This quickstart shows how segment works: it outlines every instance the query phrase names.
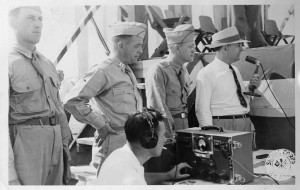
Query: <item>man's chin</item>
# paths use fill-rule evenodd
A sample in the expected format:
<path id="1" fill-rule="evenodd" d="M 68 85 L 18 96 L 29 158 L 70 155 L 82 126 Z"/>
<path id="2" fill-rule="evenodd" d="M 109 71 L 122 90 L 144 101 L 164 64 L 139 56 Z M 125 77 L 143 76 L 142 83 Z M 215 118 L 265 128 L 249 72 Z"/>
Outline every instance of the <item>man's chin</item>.
<path id="1" fill-rule="evenodd" d="M 36 44 L 40 42 L 40 38 L 36 39 L 33 39 L 32 42 L 34 44 Z"/>
<path id="2" fill-rule="evenodd" d="M 162 151 L 158 152 L 160 153 L 154 153 L 156 154 L 152 156 L 154 157 L 160 157 L 162 153 Z"/>
<path id="3" fill-rule="evenodd" d="M 158 154 L 157 158 L 158 156 L 159 158 L 162 154 L 162 149 Z"/>
<path id="4" fill-rule="evenodd" d="M 133 60 L 132 60 L 130 64 L 137 64 L 139 62 L 137 61 L 139 60 L 135 59 Z"/>

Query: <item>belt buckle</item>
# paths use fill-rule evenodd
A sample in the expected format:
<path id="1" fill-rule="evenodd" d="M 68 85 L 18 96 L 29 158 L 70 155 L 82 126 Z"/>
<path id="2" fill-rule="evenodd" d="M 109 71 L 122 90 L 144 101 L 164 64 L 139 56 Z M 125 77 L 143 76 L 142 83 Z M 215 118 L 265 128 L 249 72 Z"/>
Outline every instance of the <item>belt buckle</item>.
<path id="1" fill-rule="evenodd" d="M 187 118 L 187 115 L 184 111 L 183 113 L 182 111 L 181 116 L 182 119 Z"/>
<path id="2" fill-rule="evenodd" d="M 50 126 L 55 126 L 56 124 L 56 118 L 55 117 L 51 117 L 50 119 L 49 117 L 49 122 Z"/>

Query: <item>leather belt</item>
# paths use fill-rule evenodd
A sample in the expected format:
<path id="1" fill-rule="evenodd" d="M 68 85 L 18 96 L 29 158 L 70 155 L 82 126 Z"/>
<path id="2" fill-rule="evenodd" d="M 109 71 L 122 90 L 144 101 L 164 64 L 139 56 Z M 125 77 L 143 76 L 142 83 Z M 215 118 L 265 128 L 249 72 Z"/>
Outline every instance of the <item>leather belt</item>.
<path id="1" fill-rule="evenodd" d="M 180 113 L 173 115 L 173 118 L 182 118 L 183 119 L 188 117 L 188 114 L 184 112 L 183 112 L 181 113 Z"/>
<path id="2" fill-rule="evenodd" d="M 59 117 L 57 116 L 52 116 L 54 117 L 46 118 L 39 118 L 31 119 L 18 123 L 19 124 L 35 125 L 41 125 L 41 123 L 44 125 L 48 125 L 53 126 L 59 124 Z"/>
<path id="3" fill-rule="evenodd" d="M 251 116 L 248 114 L 244 114 L 242 115 L 233 115 L 219 116 L 214 116 L 211 118 L 216 119 L 237 119 L 244 118 L 248 118 Z"/>

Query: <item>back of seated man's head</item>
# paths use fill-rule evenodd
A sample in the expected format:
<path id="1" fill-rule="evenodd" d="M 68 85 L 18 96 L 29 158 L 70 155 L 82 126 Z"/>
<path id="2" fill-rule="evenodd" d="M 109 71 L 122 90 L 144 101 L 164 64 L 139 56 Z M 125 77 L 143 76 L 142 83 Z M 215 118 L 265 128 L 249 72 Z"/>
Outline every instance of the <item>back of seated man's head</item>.
<path id="1" fill-rule="evenodd" d="M 138 112 L 130 116 L 127 120 L 125 124 L 125 130 L 126 138 L 129 143 L 140 143 L 143 147 L 148 149 L 156 147 L 155 146 L 155 137 L 156 139 L 156 144 L 158 139 L 157 138 L 159 122 L 164 120 L 163 119 L 162 114 L 156 110 L 147 108 L 144 108 L 142 112 Z M 153 140 L 154 142 L 151 141 Z"/>

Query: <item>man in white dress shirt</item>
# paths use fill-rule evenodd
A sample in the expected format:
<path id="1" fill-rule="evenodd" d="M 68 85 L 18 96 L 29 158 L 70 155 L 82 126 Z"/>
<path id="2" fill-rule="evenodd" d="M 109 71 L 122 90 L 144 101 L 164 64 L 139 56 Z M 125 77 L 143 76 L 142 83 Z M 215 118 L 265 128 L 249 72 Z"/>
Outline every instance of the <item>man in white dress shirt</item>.
<path id="1" fill-rule="evenodd" d="M 254 74 L 251 79 L 248 87 L 245 87 L 243 80 L 239 71 L 240 70 L 231 64 L 238 61 L 242 50 L 242 43 L 249 41 L 241 40 L 238 32 L 235 26 L 220 31 L 212 36 L 212 43 L 207 47 L 215 49 L 216 53 L 215 59 L 205 67 L 199 71 L 196 80 L 196 92 L 195 109 L 197 118 L 200 126 L 210 126 L 212 125 L 221 127 L 228 130 L 245 131 L 251 132 L 251 122 L 249 116 L 250 107 L 249 104 L 249 96 L 243 94 L 243 92 L 248 91 L 249 86 L 254 85 L 257 89 L 261 82 L 258 74 Z"/>
<path id="2" fill-rule="evenodd" d="M 166 139 L 165 134 L 165 127 L 161 113 L 152 109 L 145 109 L 141 112 L 138 112 L 129 117 L 125 124 L 125 131 L 127 142 L 124 146 L 114 151 L 107 157 L 102 166 L 97 180 L 92 184 L 103 185 L 147 185 L 145 177 L 143 164 L 152 157 L 156 157 L 160 156 Z M 165 173 L 157 173 L 157 177 L 161 181 L 173 179 L 181 179 L 189 176 L 189 174 L 181 174 L 180 172 L 181 168 L 190 167 L 187 163 L 180 163 L 178 166 Z"/>

